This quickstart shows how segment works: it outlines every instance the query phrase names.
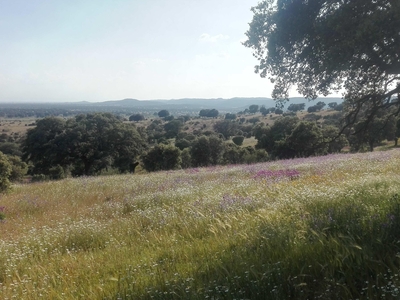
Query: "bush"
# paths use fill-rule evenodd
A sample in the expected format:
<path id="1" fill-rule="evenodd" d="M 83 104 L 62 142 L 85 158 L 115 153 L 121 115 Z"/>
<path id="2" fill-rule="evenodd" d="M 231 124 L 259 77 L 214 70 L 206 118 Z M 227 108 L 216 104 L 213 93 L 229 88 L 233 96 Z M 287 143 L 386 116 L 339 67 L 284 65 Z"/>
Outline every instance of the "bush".
<path id="1" fill-rule="evenodd" d="M 2 192 L 7 191 L 10 187 L 11 184 L 9 179 L 10 179 L 12 168 L 11 164 L 7 158 L 7 156 L 1 152 L 0 153 L 0 192 Z"/>
<path id="2" fill-rule="evenodd" d="M 236 145 L 240 146 L 242 145 L 244 140 L 244 136 L 236 136 L 232 138 L 232 140 Z"/>

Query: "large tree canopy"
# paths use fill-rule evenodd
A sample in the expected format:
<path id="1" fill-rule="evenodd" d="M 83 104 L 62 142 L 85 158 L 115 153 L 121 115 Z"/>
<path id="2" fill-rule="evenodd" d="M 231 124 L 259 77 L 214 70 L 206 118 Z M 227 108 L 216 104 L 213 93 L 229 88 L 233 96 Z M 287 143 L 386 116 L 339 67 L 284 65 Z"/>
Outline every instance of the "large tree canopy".
<path id="1" fill-rule="evenodd" d="M 123 123 L 120 119 L 109 113 L 95 113 L 91 114 L 78 115 L 66 121 L 55 117 L 47 117 L 36 122 L 36 127 L 28 131 L 23 144 L 24 160 L 31 161 L 34 165 L 34 173 L 49 175 L 51 168 L 58 166 L 65 168 L 72 168 L 73 175 L 92 175 L 98 173 L 104 169 L 110 167 L 116 168 L 122 172 L 129 171 L 130 166 L 137 158 L 145 148 L 145 143 L 140 135 L 132 125 Z"/>
<path id="2" fill-rule="evenodd" d="M 333 91 L 344 91 L 348 110 L 349 121 L 354 121 L 360 111 L 372 119 L 378 110 L 399 104 L 392 99 L 400 93 L 400 1 L 396 0 L 264 0 L 251 9 L 254 14 L 244 45 L 254 50 L 254 56 L 260 61 L 255 70 L 263 77 L 269 77 L 274 84 L 273 97 L 282 103 L 289 98 L 289 89 L 295 85 L 299 93 L 310 99 L 314 99 L 320 95 L 327 95 Z"/>

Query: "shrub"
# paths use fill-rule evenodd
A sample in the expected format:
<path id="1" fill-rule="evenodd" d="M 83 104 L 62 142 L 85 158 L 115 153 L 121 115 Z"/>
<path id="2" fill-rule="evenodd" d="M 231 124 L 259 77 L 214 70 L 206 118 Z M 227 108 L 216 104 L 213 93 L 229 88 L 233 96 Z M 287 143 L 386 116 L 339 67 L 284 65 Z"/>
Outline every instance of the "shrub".
<path id="1" fill-rule="evenodd" d="M 236 136 L 232 138 L 232 140 L 236 145 L 240 146 L 242 145 L 244 140 L 244 136 Z"/>
<path id="2" fill-rule="evenodd" d="M 3 192 L 9 189 L 10 187 L 10 179 L 12 168 L 10 163 L 6 155 L 1 152 L 0 153 L 0 192 Z"/>

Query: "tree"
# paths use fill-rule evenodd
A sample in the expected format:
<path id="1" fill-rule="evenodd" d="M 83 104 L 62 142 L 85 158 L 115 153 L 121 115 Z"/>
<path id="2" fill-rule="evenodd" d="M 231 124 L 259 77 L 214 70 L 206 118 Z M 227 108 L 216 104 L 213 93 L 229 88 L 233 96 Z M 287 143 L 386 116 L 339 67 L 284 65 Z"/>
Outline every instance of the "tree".
<path id="1" fill-rule="evenodd" d="M 271 110 L 264 107 L 266 106 L 262 105 L 259 110 L 260 110 L 261 114 L 264 116 L 266 116 L 270 111 Z"/>
<path id="2" fill-rule="evenodd" d="M 176 169 L 180 167 L 181 160 L 180 157 L 180 152 L 179 148 L 171 145 L 166 145 L 160 144 L 155 146 L 155 147 L 151 149 L 144 155 L 142 159 L 144 168 L 149 172 L 153 171 L 168 170 Z"/>
<path id="3" fill-rule="evenodd" d="M 133 121 L 138 122 L 143 120 L 146 118 L 141 114 L 134 114 L 129 117 L 129 121 Z"/>
<path id="4" fill-rule="evenodd" d="M 190 154 L 192 166 L 197 167 L 204 167 L 209 165 L 210 163 L 210 157 L 211 153 L 209 145 L 209 141 L 207 137 L 205 136 L 201 136 L 193 142 L 191 149 Z"/>
<path id="5" fill-rule="evenodd" d="M 66 128 L 66 124 L 63 119 L 54 117 L 48 117 L 36 121 L 36 127 L 32 128 L 28 130 L 25 138 L 22 143 L 23 160 L 33 162 L 34 166 L 32 172 L 38 174 L 47 174 L 49 169 L 54 165 L 68 166 L 69 162 L 66 159 L 68 155 L 67 151 L 65 134 Z"/>
<path id="6" fill-rule="evenodd" d="M 305 103 L 297 104 L 291 103 L 288 108 L 289 111 L 295 112 L 300 111 L 305 109 Z"/>
<path id="7" fill-rule="evenodd" d="M 228 120 L 235 120 L 237 117 L 237 115 L 233 113 L 226 113 L 225 115 L 225 119 Z"/>
<path id="8" fill-rule="evenodd" d="M 334 109 L 335 109 L 335 106 L 336 108 L 338 104 L 336 103 L 338 102 L 332 102 L 328 103 L 329 108 Z"/>
<path id="9" fill-rule="evenodd" d="M 211 165 L 217 165 L 220 161 L 221 156 L 223 152 L 223 140 L 220 138 L 214 135 L 213 135 L 208 138 L 209 147 L 210 151 L 210 161 Z"/>
<path id="10" fill-rule="evenodd" d="M 255 133 L 257 141 L 256 149 L 265 149 L 266 151 L 274 156 L 279 156 L 282 151 L 279 147 L 280 143 L 285 143 L 287 137 L 291 135 L 293 130 L 297 125 L 300 120 L 296 117 L 282 117 L 275 121 L 275 123 L 270 127 L 258 127 Z"/>
<path id="11" fill-rule="evenodd" d="M 223 134 L 223 136 L 227 139 L 231 136 L 235 135 L 238 128 L 238 125 L 230 120 L 222 120 L 216 122 L 213 127 L 216 132 L 219 133 Z"/>
<path id="12" fill-rule="evenodd" d="M 24 162 L 22 161 L 20 157 L 13 155 L 8 155 L 7 158 L 11 166 L 11 172 L 9 178 L 9 180 L 13 182 L 16 181 L 21 181 L 23 178 L 27 173 L 28 169 L 28 165 Z"/>
<path id="13" fill-rule="evenodd" d="M 202 117 L 217 117 L 219 114 L 218 110 L 214 109 L 202 109 L 201 111 L 200 109 L 199 116 Z"/>
<path id="14" fill-rule="evenodd" d="M 3 192 L 9 189 L 10 187 L 10 180 L 9 180 L 11 175 L 12 169 L 11 165 L 6 155 L 1 152 L 0 153 L 0 192 Z"/>
<path id="15" fill-rule="evenodd" d="M 124 124 L 122 120 L 109 113 L 95 113 L 78 115 L 66 121 L 58 118 L 50 117 L 39 120 L 35 128 L 28 130 L 25 140 L 23 142 L 23 157 L 26 161 L 30 161 L 34 164 L 33 173 L 39 174 L 50 175 L 52 168 L 59 166 L 65 169 L 71 167 L 73 175 L 94 175 L 110 167 L 116 168 L 121 172 L 129 171 L 129 166 L 143 150 L 145 147 L 145 143 L 132 124 Z"/>
<path id="16" fill-rule="evenodd" d="M 242 145 L 244 140 L 244 136 L 234 136 L 232 139 L 233 143 L 238 146 L 241 146 Z"/>
<path id="17" fill-rule="evenodd" d="M 158 114 L 159 117 L 162 118 L 166 117 L 170 115 L 169 111 L 164 109 L 164 110 L 159 111 Z"/>
<path id="18" fill-rule="evenodd" d="M 183 125 L 181 121 L 177 120 L 172 120 L 164 125 L 164 129 L 166 132 L 165 134 L 166 138 L 175 138 L 179 133 Z"/>
<path id="19" fill-rule="evenodd" d="M 256 114 L 254 113 L 258 112 L 259 108 L 259 106 L 254 104 L 252 105 L 250 105 L 249 108 L 249 112 L 253 114 Z"/>
<path id="20" fill-rule="evenodd" d="M 287 139 L 287 143 L 289 147 L 293 150 L 293 155 L 292 157 L 296 156 L 301 157 L 306 157 L 314 155 L 320 155 L 325 153 L 327 147 L 326 143 L 324 143 L 322 131 L 316 124 L 315 122 L 301 121 L 297 125 L 293 130 L 290 135 Z"/>
<path id="21" fill-rule="evenodd" d="M 336 127 L 331 125 L 327 125 L 322 128 L 322 132 L 324 139 L 325 143 L 327 143 L 327 149 L 328 153 L 336 153 L 341 152 L 342 149 L 346 146 L 348 146 L 348 141 L 346 137 L 342 134 L 339 134 L 339 129 Z"/>
<path id="22" fill-rule="evenodd" d="M 400 113 L 399 101 L 391 101 L 393 96 L 399 98 L 400 88 L 400 38 L 399 34 L 400 22 L 400 2 L 391 0 L 321 0 L 317 1 L 301 0 L 264 0 L 251 9 L 254 14 L 244 45 L 254 50 L 254 56 L 260 61 L 255 70 L 263 77 L 268 77 L 275 85 L 271 96 L 282 104 L 288 99 L 291 86 L 297 86 L 297 91 L 308 99 L 315 99 L 321 94 L 326 96 L 333 91 L 344 90 L 347 103 L 347 125 L 356 122 L 358 114 L 362 111 L 367 116 L 365 126 L 372 121 L 378 110 L 394 106 L 398 108 L 395 113 Z"/>

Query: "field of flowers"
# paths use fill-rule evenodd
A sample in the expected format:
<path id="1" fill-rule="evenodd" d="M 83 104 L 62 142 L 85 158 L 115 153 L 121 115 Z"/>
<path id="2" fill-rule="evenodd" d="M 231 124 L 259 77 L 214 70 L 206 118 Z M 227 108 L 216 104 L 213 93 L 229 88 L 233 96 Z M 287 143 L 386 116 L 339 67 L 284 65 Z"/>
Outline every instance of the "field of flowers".
<path id="1" fill-rule="evenodd" d="M 184 170 L 137 175 L 126 175 L 78 178 L 52 182 L 16 185 L 10 193 L 0 196 L 0 299 L 357 299 L 398 299 L 400 292 L 400 150 L 363 154 L 340 154 L 313 158 L 288 160 L 257 164 Z"/>

